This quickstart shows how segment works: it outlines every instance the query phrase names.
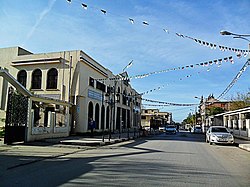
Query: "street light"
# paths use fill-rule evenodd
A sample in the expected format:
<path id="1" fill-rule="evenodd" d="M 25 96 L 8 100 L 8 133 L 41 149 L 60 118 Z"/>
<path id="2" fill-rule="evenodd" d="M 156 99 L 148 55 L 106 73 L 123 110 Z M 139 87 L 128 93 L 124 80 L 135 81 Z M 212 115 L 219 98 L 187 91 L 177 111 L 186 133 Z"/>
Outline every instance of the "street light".
<path id="1" fill-rule="evenodd" d="M 199 112 L 201 117 L 201 121 L 202 125 L 201 123 L 204 133 L 206 129 L 206 107 L 207 103 L 206 102 L 206 98 L 204 102 L 203 96 L 201 97 L 194 96 L 196 97 L 193 97 L 200 100 L 199 108 Z"/>
<path id="2" fill-rule="evenodd" d="M 246 40 L 246 41 L 250 42 L 250 40 L 245 37 L 250 37 L 250 34 L 238 34 L 227 31 L 223 31 L 225 30 L 219 32 L 221 33 L 219 34 L 224 35 L 232 35 L 233 37 L 233 38 Z"/>

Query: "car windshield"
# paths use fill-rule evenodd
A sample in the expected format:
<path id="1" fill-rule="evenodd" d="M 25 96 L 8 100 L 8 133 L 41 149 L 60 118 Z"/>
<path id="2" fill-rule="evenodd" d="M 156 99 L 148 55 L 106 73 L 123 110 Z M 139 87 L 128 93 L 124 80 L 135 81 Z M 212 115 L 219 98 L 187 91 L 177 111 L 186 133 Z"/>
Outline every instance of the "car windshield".
<path id="1" fill-rule="evenodd" d="M 211 128 L 211 132 L 228 132 L 226 128 L 216 127 L 218 128 Z"/>
<path id="2" fill-rule="evenodd" d="M 175 128 L 175 126 L 167 126 L 167 128 Z"/>
<path id="3" fill-rule="evenodd" d="M 197 129 L 201 129 L 201 127 L 194 127 Z"/>

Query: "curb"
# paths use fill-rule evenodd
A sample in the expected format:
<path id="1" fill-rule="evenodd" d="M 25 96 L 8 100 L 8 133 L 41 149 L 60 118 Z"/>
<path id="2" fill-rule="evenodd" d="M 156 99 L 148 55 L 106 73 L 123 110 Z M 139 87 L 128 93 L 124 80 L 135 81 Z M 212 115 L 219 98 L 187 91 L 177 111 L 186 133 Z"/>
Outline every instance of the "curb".
<path id="1" fill-rule="evenodd" d="M 245 150 L 250 152 L 250 146 L 245 144 L 239 144 L 238 147 Z"/>
<path id="2" fill-rule="evenodd" d="M 130 138 L 125 138 L 115 139 L 108 141 L 103 141 L 105 142 L 100 141 L 96 140 L 98 141 L 94 141 L 78 140 L 63 140 L 59 141 L 59 144 L 70 145 L 88 146 L 102 146 L 109 145 L 122 142 L 130 140 L 134 140 L 136 138 L 134 137 L 128 137 Z"/>

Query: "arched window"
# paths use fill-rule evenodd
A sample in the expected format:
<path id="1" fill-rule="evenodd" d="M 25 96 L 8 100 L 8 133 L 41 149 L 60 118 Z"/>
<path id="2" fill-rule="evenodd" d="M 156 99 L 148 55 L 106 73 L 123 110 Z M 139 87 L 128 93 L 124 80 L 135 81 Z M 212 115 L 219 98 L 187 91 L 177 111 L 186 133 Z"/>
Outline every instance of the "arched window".
<path id="1" fill-rule="evenodd" d="M 53 68 L 49 70 L 47 74 L 47 87 L 45 88 L 50 89 L 57 89 L 58 72 L 55 68 L 54 68 Z"/>
<path id="2" fill-rule="evenodd" d="M 22 70 L 18 72 L 17 78 L 18 82 L 24 86 L 25 88 L 26 86 L 27 76 L 27 72 L 24 70 Z"/>
<path id="3" fill-rule="evenodd" d="M 42 75 L 42 71 L 39 69 L 37 69 L 33 71 L 32 75 L 32 79 L 31 88 L 34 89 L 41 89 Z"/>

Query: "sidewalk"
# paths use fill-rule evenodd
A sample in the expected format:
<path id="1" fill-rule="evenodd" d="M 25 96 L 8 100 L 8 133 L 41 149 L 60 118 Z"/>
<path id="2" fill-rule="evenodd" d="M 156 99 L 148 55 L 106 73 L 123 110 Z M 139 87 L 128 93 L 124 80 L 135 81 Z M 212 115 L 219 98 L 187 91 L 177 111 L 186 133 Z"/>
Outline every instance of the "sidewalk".
<path id="1" fill-rule="evenodd" d="M 4 138 L 0 138 L 0 161 L 1 165 L 0 170 L 0 177 L 4 173 L 18 167 L 31 164 L 37 162 L 42 161 L 46 159 L 55 159 L 55 158 L 72 154 L 85 150 L 91 149 L 95 146 L 102 146 L 135 139 L 139 138 L 139 133 L 135 134 L 131 132 L 130 134 L 126 133 L 118 134 L 112 134 L 111 138 L 106 134 L 103 142 L 102 136 L 96 136 L 92 138 L 88 137 L 78 136 L 72 136 L 64 138 L 48 139 L 42 141 L 38 141 L 25 143 L 16 143 L 9 145 L 4 144 Z"/>
<path id="2" fill-rule="evenodd" d="M 242 149 L 250 152 L 250 141 L 248 140 L 240 139 L 236 137 L 235 138 L 235 142 L 238 147 Z"/>
<path id="3" fill-rule="evenodd" d="M 44 142 L 55 144 L 71 145 L 88 146 L 101 146 L 108 145 L 125 141 L 132 140 L 138 138 L 139 138 L 139 133 L 134 133 L 130 132 L 129 135 L 126 131 L 126 133 L 120 133 L 122 134 L 117 133 L 115 134 L 111 134 L 111 136 L 109 139 L 109 135 L 104 135 L 104 137 L 100 135 L 100 136 L 89 137 L 85 136 L 72 136 L 64 138 L 45 139 Z"/>

